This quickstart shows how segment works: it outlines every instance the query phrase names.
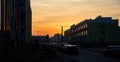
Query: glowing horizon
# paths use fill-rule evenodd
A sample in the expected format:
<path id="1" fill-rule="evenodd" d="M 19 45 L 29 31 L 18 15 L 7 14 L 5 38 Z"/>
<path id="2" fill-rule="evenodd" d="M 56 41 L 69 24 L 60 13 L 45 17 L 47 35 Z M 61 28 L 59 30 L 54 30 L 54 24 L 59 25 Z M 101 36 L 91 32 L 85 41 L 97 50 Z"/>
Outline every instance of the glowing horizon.
<path id="1" fill-rule="evenodd" d="M 76 24 L 84 20 L 85 19 L 93 18 L 91 19 L 93 19 L 99 15 L 111 17 L 114 19 L 119 19 L 120 21 L 120 0 L 31 0 L 32 14 L 33 12 L 32 19 L 32 35 L 45 35 L 50 34 L 48 35 L 52 36 L 57 33 L 61 33 L 61 26 L 64 26 L 64 31 L 69 28 L 72 24 Z"/>

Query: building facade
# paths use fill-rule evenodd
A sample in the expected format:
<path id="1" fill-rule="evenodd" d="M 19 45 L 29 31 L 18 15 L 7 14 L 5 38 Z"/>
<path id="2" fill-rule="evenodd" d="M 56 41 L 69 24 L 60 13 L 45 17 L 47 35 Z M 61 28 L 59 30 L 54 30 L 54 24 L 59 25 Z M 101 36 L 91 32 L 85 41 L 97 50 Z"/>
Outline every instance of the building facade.
<path id="1" fill-rule="evenodd" d="M 65 31 L 65 36 L 66 40 L 67 40 L 71 41 L 70 40 L 74 42 L 90 43 L 92 43 L 92 42 L 97 44 L 102 43 L 108 43 L 115 42 L 119 40 L 118 35 L 118 21 L 117 19 L 113 19 L 110 17 L 103 17 L 99 16 L 94 19 L 87 19 L 75 25 L 72 25 L 71 28 Z"/>
<path id="2" fill-rule="evenodd" d="M 49 41 L 49 36 L 47 35 L 45 36 L 32 36 L 32 43 L 38 42 L 39 44 L 42 43 L 46 43 L 46 45 Z"/>
<path id="3" fill-rule="evenodd" d="M 20 45 L 27 43 L 25 42 L 30 42 L 31 38 L 31 26 L 32 18 L 31 20 L 32 16 L 32 13 L 30 5 L 30 0 L 1 0 L 1 9 L 2 7 L 1 12 L 1 19 L 0 23 L 1 21 L 1 27 L 0 25 L 1 29 L 1 34 L 2 32 L 1 37 L 2 35 L 1 40 L 2 40 L 1 42 L 3 46 L 12 47 L 20 47 Z"/>
<path id="4" fill-rule="evenodd" d="M 120 40 L 120 25 L 119 27 L 119 42 Z M 120 45 L 120 42 L 119 43 Z"/>
<path id="5" fill-rule="evenodd" d="M 11 30 L 10 32 L 11 28 L 10 29 L 11 25 L 10 21 L 11 17 L 11 13 L 10 15 L 11 9 L 10 11 L 11 5 L 10 7 L 11 3 L 10 0 L 0 0 L 1 2 L 0 6 L 1 4 L 1 17 L 0 15 L 1 19 L 0 22 L 1 22 L 0 27 L 1 29 L 0 28 L 1 33 L 0 34 L 1 38 L 0 36 L 1 41 L 0 42 L 2 47 L 6 47 L 10 46 L 10 42 L 7 40 L 10 40 L 10 34 Z M 12 43 L 12 42 L 11 41 L 11 43 Z"/>

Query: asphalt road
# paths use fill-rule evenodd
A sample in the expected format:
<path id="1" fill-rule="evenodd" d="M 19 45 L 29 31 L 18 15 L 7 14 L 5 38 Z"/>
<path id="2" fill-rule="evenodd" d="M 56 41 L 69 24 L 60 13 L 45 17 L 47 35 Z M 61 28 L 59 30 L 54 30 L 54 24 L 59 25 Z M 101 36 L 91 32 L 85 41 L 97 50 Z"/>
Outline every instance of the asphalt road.
<path id="1" fill-rule="evenodd" d="M 72 56 L 64 54 L 62 54 L 61 58 L 50 61 L 47 62 L 120 62 L 120 57 L 107 57 L 105 56 L 101 53 L 91 51 L 85 50 L 79 50 L 79 53 L 81 53 L 77 56 Z"/>
<path id="2" fill-rule="evenodd" d="M 29 51 L 27 52 L 26 50 L 25 52 L 23 51 L 23 53 L 19 54 L 16 52 L 18 56 L 14 56 L 16 57 L 12 56 L 8 57 L 10 56 L 2 56 L 4 59 L 1 58 L 0 61 L 5 61 L 10 62 L 8 61 L 14 62 L 12 61 L 16 59 L 16 61 L 15 62 L 21 61 L 20 62 L 24 61 L 29 62 L 120 62 L 120 57 L 108 57 L 103 55 L 103 53 L 91 51 L 90 50 L 86 50 L 80 49 L 79 51 L 79 55 L 75 56 L 71 56 L 64 53 L 62 53 L 59 51 L 58 50 L 58 55 L 54 57 L 54 55 L 52 54 L 56 53 L 54 52 L 51 54 L 50 55 L 53 55 L 53 58 L 52 56 L 45 56 L 45 54 L 49 52 L 50 53 L 51 50 L 54 50 L 54 48 L 51 48 L 49 51 L 48 49 L 42 52 L 41 51 L 43 50 L 42 48 L 39 52 L 37 49 L 37 51 L 33 50 L 31 52 Z M 40 55 L 43 54 L 44 56 L 44 57 Z M 41 53 L 42 54 L 37 54 L 39 53 L 41 52 Z M 22 52 L 22 51 L 18 51 L 21 52 Z M 12 55 L 15 53 L 11 54 Z"/>

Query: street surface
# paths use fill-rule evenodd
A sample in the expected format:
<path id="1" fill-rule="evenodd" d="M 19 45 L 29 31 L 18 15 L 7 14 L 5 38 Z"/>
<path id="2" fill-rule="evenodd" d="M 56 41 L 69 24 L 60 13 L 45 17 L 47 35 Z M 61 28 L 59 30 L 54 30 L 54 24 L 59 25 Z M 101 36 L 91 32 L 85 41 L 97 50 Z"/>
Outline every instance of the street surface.
<path id="1" fill-rule="evenodd" d="M 120 62 L 120 57 L 112 57 L 104 56 L 103 53 L 102 53 L 95 51 L 83 49 L 79 49 L 79 55 L 75 56 L 68 55 L 53 48 L 39 48 L 41 49 L 36 50 L 38 49 L 31 50 L 30 48 L 30 50 L 26 50 L 22 51 L 23 50 L 18 50 L 18 52 L 14 52 L 11 54 L 10 55 L 12 56 L 2 56 L 2 59 L 1 57 L 0 61 L 5 61 L 10 62 L 8 61 L 14 62 L 12 61 L 19 62 L 17 61 L 21 62 L 25 61 L 26 62 Z M 55 52 L 54 50 L 58 51 L 57 52 L 57 57 Z"/>
<path id="2" fill-rule="evenodd" d="M 120 62 L 120 57 L 107 57 L 105 56 L 101 53 L 91 51 L 85 50 L 79 50 L 79 53 L 81 53 L 77 56 L 72 56 L 64 54 L 62 54 L 61 58 L 55 60 L 49 61 L 47 62 Z"/>

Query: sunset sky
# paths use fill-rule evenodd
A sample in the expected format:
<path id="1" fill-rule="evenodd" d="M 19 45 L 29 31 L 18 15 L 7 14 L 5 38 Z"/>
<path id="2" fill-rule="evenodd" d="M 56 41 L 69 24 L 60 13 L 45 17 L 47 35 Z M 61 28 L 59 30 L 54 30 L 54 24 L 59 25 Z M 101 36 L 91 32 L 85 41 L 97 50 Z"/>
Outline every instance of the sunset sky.
<path id="1" fill-rule="evenodd" d="M 60 33 L 61 31 L 61 27 L 63 24 L 64 30 L 65 30 L 69 28 L 72 24 L 76 24 L 84 20 L 85 19 L 93 18 L 91 19 L 93 19 L 99 15 L 113 17 L 113 19 L 119 19 L 120 21 L 120 0 L 31 0 L 32 14 L 32 35 L 43 35 L 50 34 L 48 35 L 52 36 L 56 33 Z"/>

